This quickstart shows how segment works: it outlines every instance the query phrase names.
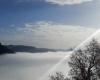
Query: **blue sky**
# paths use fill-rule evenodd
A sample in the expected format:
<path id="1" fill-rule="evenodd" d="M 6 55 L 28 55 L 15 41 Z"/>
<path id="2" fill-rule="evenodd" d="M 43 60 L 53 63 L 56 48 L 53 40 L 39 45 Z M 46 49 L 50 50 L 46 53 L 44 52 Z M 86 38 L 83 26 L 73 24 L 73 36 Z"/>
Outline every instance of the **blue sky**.
<path id="1" fill-rule="evenodd" d="M 98 0 L 61 0 L 0 0 L 0 35 L 1 39 L 0 40 L 5 44 L 21 44 L 28 45 L 32 44 L 33 47 L 34 45 L 38 47 L 45 45 L 44 47 L 51 46 L 50 48 L 52 48 L 52 45 L 45 43 L 40 39 L 41 37 L 41 35 L 39 35 L 37 42 L 34 42 L 37 37 L 37 34 L 33 31 L 33 33 L 30 33 L 27 28 L 29 28 L 38 32 L 41 32 L 41 30 L 45 30 L 49 27 L 47 26 L 54 26 L 56 25 L 56 27 L 51 28 L 53 29 L 53 30 L 57 28 L 60 29 L 57 31 L 60 31 L 61 28 L 57 27 L 58 26 L 64 26 L 64 27 L 63 28 L 68 28 L 68 26 L 71 28 L 72 34 L 66 33 L 68 35 L 72 36 L 73 32 L 74 34 L 77 29 L 77 33 L 79 35 L 80 35 L 79 31 L 80 33 L 79 26 L 81 29 L 81 27 L 88 30 L 90 30 L 86 28 L 93 28 L 95 32 L 96 28 L 99 28 L 100 24 L 100 14 L 100 1 Z M 29 39 L 32 41 L 26 40 L 28 41 L 24 41 L 24 38 L 20 38 L 19 36 L 20 36 L 21 33 L 22 35 L 21 37 L 26 37 L 29 35 L 30 37 L 34 37 L 34 39 Z M 47 24 L 46 29 L 44 27 L 45 24 Z M 53 35 L 57 34 L 56 33 L 52 32 L 52 29 L 51 32 L 52 33 L 54 33 Z M 26 32 L 23 30 L 27 29 Z M 93 30 L 89 32 L 92 33 L 93 31 Z M 64 47 L 65 47 L 65 45 L 61 45 Z M 43 34 L 43 36 L 46 36 L 46 35 Z M 50 36 L 49 33 L 47 36 Z M 39 27 L 37 26 L 41 26 L 41 28 Z M 32 35 L 32 34 L 36 34 L 36 35 Z M 85 39 L 87 36 L 84 37 L 84 38 Z M 55 38 L 53 41 L 55 42 Z M 86 34 L 90 35 L 89 33 Z M 80 41 L 84 40 L 82 39 L 83 40 L 78 40 Z M 26 42 L 27 44 L 23 43 Z M 49 41 L 52 42 L 52 41 L 53 40 Z M 57 45 L 59 43 L 58 41 Z M 83 32 L 82 35 L 84 34 Z M 41 45 L 40 43 L 41 41 Z M 31 25 L 31 28 L 30 27 Z M 71 26 L 73 27 L 70 27 Z M 63 34 L 63 31 L 62 32 Z"/>
<path id="2" fill-rule="evenodd" d="M 100 25 L 99 20 L 100 8 L 99 10 L 100 5 L 100 1 L 96 1 L 96 0 L 90 2 L 86 2 L 81 4 L 65 5 L 59 6 L 61 5 L 53 4 L 52 4 L 48 2 L 41 0 L 33 1 L 35 0 L 30 0 L 28 1 L 24 0 L 21 2 L 16 2 L 19 0 L 0 0 L 0 25 L 3 26 L 8 26 L 13 24 L 17 25 L 21 25 L 27 23 L 41 21 L 41 20 L 52 21 L 59 23 L 61 23 L 73 25 L 83 25 L 94 26 L 98 26 Z"/>

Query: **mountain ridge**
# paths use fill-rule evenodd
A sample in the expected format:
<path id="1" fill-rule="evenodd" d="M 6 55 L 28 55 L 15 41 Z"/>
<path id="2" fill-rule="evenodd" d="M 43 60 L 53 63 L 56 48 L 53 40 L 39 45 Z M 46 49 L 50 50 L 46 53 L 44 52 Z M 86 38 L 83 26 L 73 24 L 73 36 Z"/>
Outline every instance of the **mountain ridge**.
<path id="1" fill-rule="evenodd" d="M 6 45 L 8 48 L 16 52 L 25 52 L 36 53 L 49 52 L 63 51 L 71 51 L 72 49 L 72 48 L 64 50 L 58 49 L 53 49 L 43 48 L 39 48 L 32 46 L 18 45 Z"/>
<path id="2" fill-rule="evenodd" d="M 15 53 L 13 50 L 8 48 L 7 46 L 3 45 L 0 43 L 0 55 L 6 54 L 7 52 L 7 54 L 10 53 Z"/>

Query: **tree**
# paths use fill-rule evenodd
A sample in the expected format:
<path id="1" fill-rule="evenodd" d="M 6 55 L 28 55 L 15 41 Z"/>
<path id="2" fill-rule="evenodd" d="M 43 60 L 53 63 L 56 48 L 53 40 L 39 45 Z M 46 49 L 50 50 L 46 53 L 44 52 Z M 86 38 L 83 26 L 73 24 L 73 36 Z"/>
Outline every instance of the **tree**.
<path id="1" fill-rule="evenodd" d="M 92 40 L 91 40 L 89 44 L 88 44 L 83 48 L 82 48 L 75 50 L 73 54 L 72 54 L 70 58 L 69 65 L 71 67 L 70 74 L 72 80 L 97 80 L 99 78 L 100 74 L 100 47 L 98 42 L 94 39 Z"/>
<path id="2" fill-rule="evenodd" d="M 65 75 L 64 74 L 60 72 L 56 72 L 56 74 L 55 75 L 51 75 L 50 78 L 50 80 L 71 80 L 69 78 L 65 77 Z"/>

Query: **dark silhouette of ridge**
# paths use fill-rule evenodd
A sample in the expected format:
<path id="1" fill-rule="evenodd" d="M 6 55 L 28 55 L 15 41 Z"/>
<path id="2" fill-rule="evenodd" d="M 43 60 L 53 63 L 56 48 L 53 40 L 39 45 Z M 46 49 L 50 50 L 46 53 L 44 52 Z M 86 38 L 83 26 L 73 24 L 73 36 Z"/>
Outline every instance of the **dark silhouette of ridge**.
<path id="1" fill-rule="evenodd" d="M 7 45 L 8 48 L 16 52 L 29 52 L 34 53 L 45 52 L 52 51 L 50 52 L 55 52 L 57 50 L 52 49 L 42 48 L 38 48 L 30 46 L 18 45 Z"/>
<path id="2" fill-rule="evenodd" d="M 6 46 L 5 46 L 0 43 L 0 55 L 11 53 L 14 53 L 14 51 L 10 49 Z"/>
<path id="3" fill-rule="evenodd" d="M 71 51 L 72 49 L 63 50 L 57 49 L 53 49 L 43 48 L 39 48 L 30 46 L 18 45 L 7 45 L 8 48 L 16 52 L 25 52 L 36 53 L 49 52 L 64 51 Z"/>

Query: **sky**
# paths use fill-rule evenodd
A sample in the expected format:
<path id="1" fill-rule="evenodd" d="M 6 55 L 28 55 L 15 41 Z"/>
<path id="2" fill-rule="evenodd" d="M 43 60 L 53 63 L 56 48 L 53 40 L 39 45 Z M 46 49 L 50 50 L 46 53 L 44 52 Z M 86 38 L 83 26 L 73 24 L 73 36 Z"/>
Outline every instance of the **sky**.
<path id="1" fill-rule="evenodd" d="M 4 44 L 9 44 L 26 45 L 39 47 L 44 48 L 63 49 L 64 49 L 77 46 L 79 44 L 84 40 L 87 38 L 99 28 L 100 24 L 100 14 L 100 0 L 0 0 L 0 42 L 2 42 Z"/>

